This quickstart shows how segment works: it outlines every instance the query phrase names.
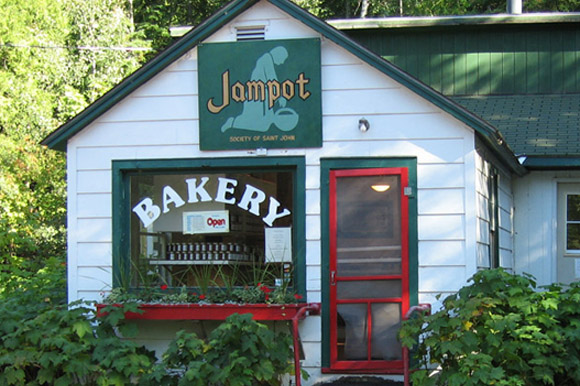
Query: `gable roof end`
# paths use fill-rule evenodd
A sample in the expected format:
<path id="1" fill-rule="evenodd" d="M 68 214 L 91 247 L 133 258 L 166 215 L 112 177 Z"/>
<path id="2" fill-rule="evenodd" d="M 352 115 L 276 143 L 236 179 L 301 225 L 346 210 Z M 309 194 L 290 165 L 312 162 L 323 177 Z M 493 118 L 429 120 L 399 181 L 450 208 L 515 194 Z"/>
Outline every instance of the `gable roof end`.
<path id="1" fill-rule="evenodd" d="M 526 170 L 517 160 L 495 127 L 400 69 L 352 40 L 341 32 L 288 0 L 265 0 L 345 49 L 362 60 L 453 116 L 475 130 L 476 133 L 509 168 L 518 175 L 524 174 Z M 79 114 L 45 138 L 41 143 L 53 149 L 66 151 L 66 144 L 69 139 L 132 92 L 241 13 L 255 4 L 260 0 L 235 0 L 181 38 Z"/>

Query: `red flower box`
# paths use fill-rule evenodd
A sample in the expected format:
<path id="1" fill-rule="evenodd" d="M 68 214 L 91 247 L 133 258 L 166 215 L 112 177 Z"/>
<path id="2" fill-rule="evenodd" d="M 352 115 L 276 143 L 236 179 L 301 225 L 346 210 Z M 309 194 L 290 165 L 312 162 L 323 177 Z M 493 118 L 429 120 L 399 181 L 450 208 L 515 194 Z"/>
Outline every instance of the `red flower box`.
<path id="1" fill-rule="evenodd" d="M 126 319 L 159 320 L 224 320 L 229 316 L 235 313 L 242 314 L 252 313 L 254 320 L 291 320 L 297 314 L 300 309 L 309 305 L 305 303 L 295 304 L 195 304 L 143 304 L 138 307 L 144 312 L 142 314 L 130 312 L 126 313 Z M 98 315 L 106 305 L 102 304 L 97 304 Z"/>

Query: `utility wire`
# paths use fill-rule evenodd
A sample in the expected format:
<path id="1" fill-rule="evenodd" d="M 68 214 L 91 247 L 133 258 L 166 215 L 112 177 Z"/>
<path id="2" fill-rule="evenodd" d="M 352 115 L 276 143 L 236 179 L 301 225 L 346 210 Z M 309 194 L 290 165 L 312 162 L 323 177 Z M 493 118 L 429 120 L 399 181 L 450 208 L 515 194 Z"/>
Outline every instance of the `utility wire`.
<path id="1" fill-rule="evenodd" d="M 108 51 L 106 50 L 115 51 L 124 51 L 128 52 L 139 51 L 151 51 L 154 49 L 143 47 L 110 47 L 88 46 L 54 46 L 32 45 L 23 45 L 8 43 L 4 44 L 0 44 L 0 47 L 15 48 L 26 48 L 33 49 L 31 48 L 40 49 L 54 49 L 77 50 L 102 51 Z"/>

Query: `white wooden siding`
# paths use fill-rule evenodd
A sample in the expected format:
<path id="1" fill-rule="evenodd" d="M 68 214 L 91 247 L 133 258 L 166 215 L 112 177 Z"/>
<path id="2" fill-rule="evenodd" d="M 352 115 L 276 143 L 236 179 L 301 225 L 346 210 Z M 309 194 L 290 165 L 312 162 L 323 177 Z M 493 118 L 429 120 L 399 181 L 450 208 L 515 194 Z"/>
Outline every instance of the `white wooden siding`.
<path id="1" fill-rule="evenodd" d="M 307 302 L 321 302 L 321 275 L 320 158 L 362 156 L 385 157 L 417 157 L 418 186 L 419 288 L 419 301 L 435 303 L 435 295 L 453 293 L 459 289 L 476 270 L 476 232 L 475 209 L 476 160 L 473 131 L 461 123 L 328 40 L 322 39 L 322 61 L 323 147 L 319 149 L 296 149 L 268 150 L 268 156 L 306 156 L 306 208 Z M 194 49 L 70 140 L 68 146 L 69 202 L 69 299 L 99 299 L 112 286 L 111 161 L 117 159 L 201 158 L 208 157 L 253 156 L 247 151 L 221 151 L 203 152 L 199 150 L 197 92 L 197 53 Z M 316 37 L 316 33 L 269 4 L 259 3 L 215 35 L 208 41 L 234 41 L 236 23 L 263 22 L 266 26 L 266 39 Z M 313 317 L 301 324 L 302 339 L 306 352 L 305 366 L 312 376 L 309 383 L 320 381 L 320 318 Z M 363 116 L 369 120 L 372 128 L 364 134 L 358 130 L 358 120 Z"/>
<path id="2" fill-rule="evenodd" d="M 514 238 L 515 272 L 520 273 L 527 273 L 533 275 L 536 279 L 538 286 L 547 285 L 557 281 L 556 259 L 557 255 L 557 183 L 580 183 L 580 171 L 548 171 L 544 172 L 534 171 L 519 179 L 514 182 L 514 199 L 517 204 L 514 213 L 514 226 L 517 231 Z"/>

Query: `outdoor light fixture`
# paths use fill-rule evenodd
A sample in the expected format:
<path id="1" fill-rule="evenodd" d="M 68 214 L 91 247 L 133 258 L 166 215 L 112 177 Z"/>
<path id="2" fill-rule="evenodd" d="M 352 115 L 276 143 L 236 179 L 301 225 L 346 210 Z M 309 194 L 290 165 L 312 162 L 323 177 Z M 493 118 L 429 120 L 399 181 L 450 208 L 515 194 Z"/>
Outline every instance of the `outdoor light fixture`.
<path id="1" fill-rule="evenodd" d="M 390 189 L 390 185 L 386 184 L 375 184 L 371 185 L 371 187 L 373 190 L 379 193 L 381 193 L 385 192 Z"/>
<path id="2" fill-rule="evenodd" d="M 370 129 L 370 124 L 368 120 L 364 118 L 360 118 L 362 119 L 359 119 L 359 123 L 358 127 L 360 131 L 364 133 Z"/>

